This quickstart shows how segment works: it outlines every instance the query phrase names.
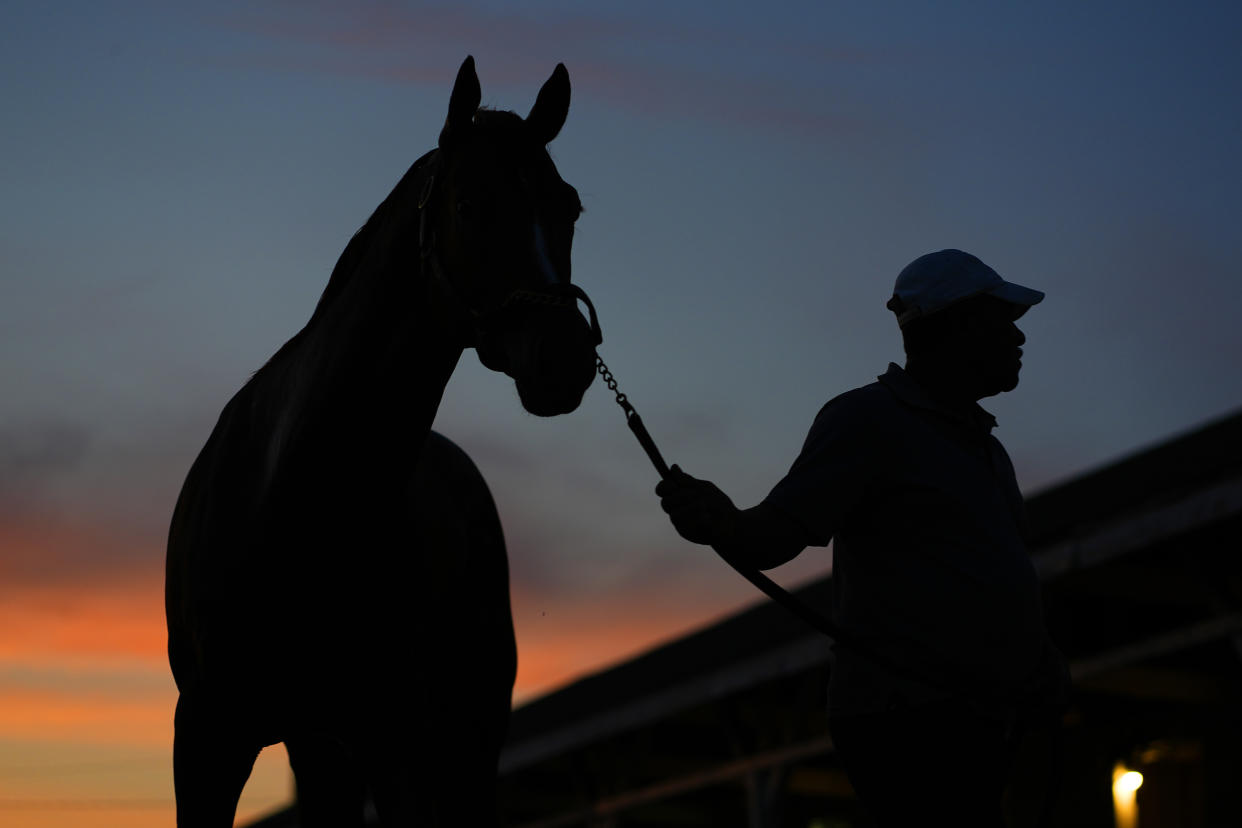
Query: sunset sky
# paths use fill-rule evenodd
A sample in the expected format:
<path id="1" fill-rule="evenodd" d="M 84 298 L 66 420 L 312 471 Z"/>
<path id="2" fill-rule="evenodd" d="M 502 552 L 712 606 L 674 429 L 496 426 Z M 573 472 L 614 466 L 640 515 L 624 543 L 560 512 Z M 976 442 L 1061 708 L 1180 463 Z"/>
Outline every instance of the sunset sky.
<path id="1" fill-rule="evenodd" d="M 742 506 L 754 505 L 788 468 L 819 405 L 901 360 L 900 336 L 885 304 L 897 271 L 918 254 L 950 246 L 971 250 L 1010 279 L 1048 292 L 1021 324 L 1028 336 L 1021 388 L 989 402 L 1028 493 L 1242 407 L 1239 222 L 1242 217 L 1242 6 L 1231 2 L 857 3 L 483 2 L 13 3 L 0 10 L 0 658 L 0 824 L 22 828 L 171 826 L 171 720 L 175 694 L 164 656 L 162 589 L 164 532 L 183 476 L 227 399 L 308 317 L 343 246 L 410 164 L 434 144 L 461 59 L 475 55 L 485 104 L 526 112 L 557 61 L 567 64 L 574 90 L 569 120 L 550 150 L 587 207 L 575 238 L 574 273 L 599 308 L 607 360 L 671 462 L 716 481 Z M 707 552 L 678 540 L 658 509 L 651 470 L 608 393 L 597 383 L 578 413 L 547 421 L 523 414 L 510 383 L 466 355 L 446 393 L 436 426 L 468 450 L 488 479 L 506 525 L 520 653 L 519 702 L 756 601 L 753 590 Z M 288 801 L 290 784 L 279 749 L 264 753 L 243 804 L 249 816 Z M 789 584 L 826 570 L 827 555 L 811 549 L 777 576 Z"/>

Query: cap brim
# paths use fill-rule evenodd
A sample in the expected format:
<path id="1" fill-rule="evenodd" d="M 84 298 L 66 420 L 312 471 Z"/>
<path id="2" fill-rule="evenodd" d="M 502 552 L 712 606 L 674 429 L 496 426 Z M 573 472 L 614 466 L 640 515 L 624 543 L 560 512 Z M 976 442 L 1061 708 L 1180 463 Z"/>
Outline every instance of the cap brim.
<path id="1" fill-rule="evenodd" d="M 1042 301 L 1045 296 L 1044 292 L 1008 282 L 1003 283 L 984 292 L 992 296 L 1015 306 L 1015 319 L 1021 316 L 1032 306 Z"/>

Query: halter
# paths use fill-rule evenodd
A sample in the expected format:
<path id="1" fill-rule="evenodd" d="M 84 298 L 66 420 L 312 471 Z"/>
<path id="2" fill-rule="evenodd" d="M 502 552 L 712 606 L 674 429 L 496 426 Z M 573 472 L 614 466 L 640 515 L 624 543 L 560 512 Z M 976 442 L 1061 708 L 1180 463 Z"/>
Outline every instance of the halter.
<path id="1" fill-rule="evenodd" d="M 472 335 L 465 344 L 473 346 L 487 338 L 488 333 L 508 315 L 524 306 L 576 310 L 579 300 L 588 307 L 592 347 L 602 344 L 603 338 L 596 311 L 589 297 L 580 286 L 567 282 L 558 282 L 543 288 L 515 288 L 493 307 L 479 308 L 467 300 L 445 272 L 439 257 L 435 230 L 429 219 L 429 206 L 435 194 L 436 170 L 434 165 L 429 173 L 418 202 L 419 216 L 419 248 L 421 260 L 451 302 L 456 305 L 471 322 Z"/>

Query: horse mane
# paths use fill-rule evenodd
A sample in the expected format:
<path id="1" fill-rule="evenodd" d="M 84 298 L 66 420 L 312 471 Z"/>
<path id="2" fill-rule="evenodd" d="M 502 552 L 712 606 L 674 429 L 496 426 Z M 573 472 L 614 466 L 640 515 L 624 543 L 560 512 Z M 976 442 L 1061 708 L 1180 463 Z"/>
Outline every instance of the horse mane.
<path id="1" fill-rule="evenodd" d="M 268 372 L 273 366 L 286 360 L 327 312 L 357 272 L 360 259 L 390 215 L 408 198 L 416 198 L 421 188 L 433 156 L 439 150 L 431 150 L 416 160 L 366 221 L 354 234 L 340 255 L 310 318 L 304 326 L 281 346 L 251 377 L 251 383 L 261 374 Z"/>
<path id="2" fill-rule="evenodd" d="M 308 327 L 321 318 L 327 308 L 343 291 L 345 286 L 357 271 L 358 262 L 389 214 L 394 210 L 394 206 L 410 197 L 417 197 L 410 192 L 420 189 L 432 156 L 438 151 L 433 149 L 417 159 L 392 190 L 377 207 L 369 218 L 354 234 L 339 257 L 326 286 L 307 324 Z"/>
<path id="3" fill-rule="evenodd" d="M 340 255 L 310 318 L 302 329 L 282 345 L 256 374 L 291 353 L 293 349 L 324 316 L 359 271 L 359 262 L 390 215 L 409 199 L 417 199 L 440 150 L 434 148 L 418 158 L 360 228 L 353 235 Z M 520 134 L 525 122 L 518 114 L 507 110 L 494 110 L 483 107 L 475 113 L 474 126 L 490 133 L 505 136 Z"/>
<path id="4" fill-rule="evenodd" d="M 313 324 L 340 293 L 357 270 L 357 263 L 374 236 L 377 228 L 383 225 L 393 206 L 414 195 L 413 191 L 420 191 L 425 178 L 425 173 L 438 150 L 431 150 L 416 160 L 398 183 L 350 240 L 340 255 L 323 292 L 308 323 Z M 515 113 L 505 110 L 494 110 L 483 107 L 475 113 L 474 126 L 495 133 L 506 134 L 520 131 L 525 121 Z"/>

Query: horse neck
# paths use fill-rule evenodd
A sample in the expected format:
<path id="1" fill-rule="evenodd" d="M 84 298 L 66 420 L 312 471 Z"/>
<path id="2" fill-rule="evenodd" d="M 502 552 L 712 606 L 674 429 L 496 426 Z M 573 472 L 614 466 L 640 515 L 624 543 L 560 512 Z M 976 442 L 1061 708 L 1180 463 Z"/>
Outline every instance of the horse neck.
<path id="1" fill-rule="evenodd" d="M 265 367 L 264 387 L 256 390 L 259 406 L 268 410 L 269 443 L 266 462 L 269 481 L 282 469 L 302 476 L 314 466 L 334 475 L 363 475 L 376 480 L 389 470 L 396 474 L 408 474 L 430 430 L 444 390 L 464 347 L 434 303 L 432 287 L 423 272 L 417 239 L 417 213 L 413 207 L 389 215 L 359 259 L 357 269 L 327 307 Z"/>

